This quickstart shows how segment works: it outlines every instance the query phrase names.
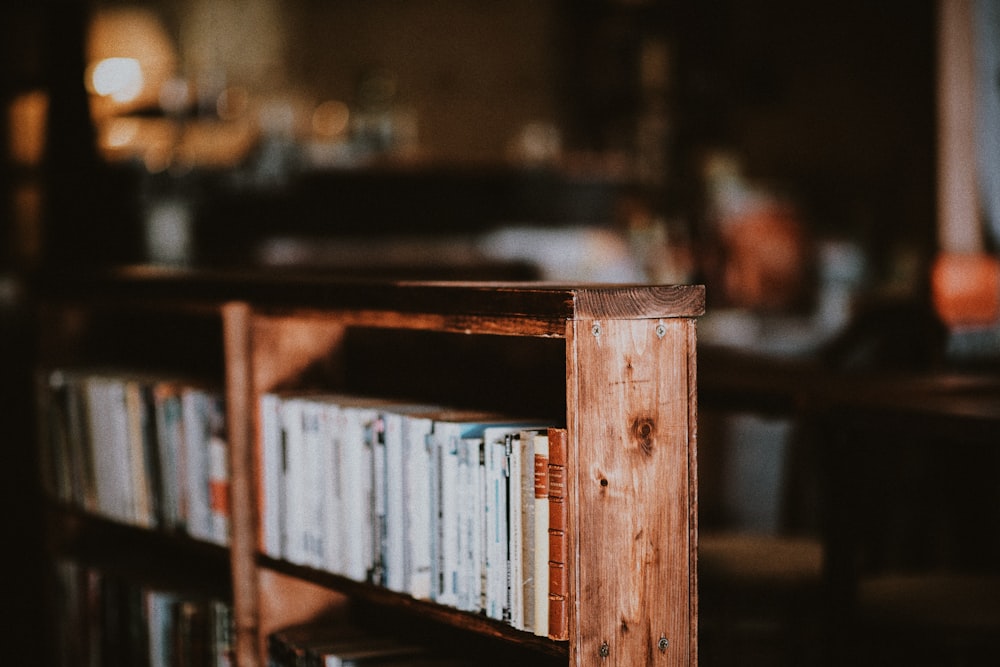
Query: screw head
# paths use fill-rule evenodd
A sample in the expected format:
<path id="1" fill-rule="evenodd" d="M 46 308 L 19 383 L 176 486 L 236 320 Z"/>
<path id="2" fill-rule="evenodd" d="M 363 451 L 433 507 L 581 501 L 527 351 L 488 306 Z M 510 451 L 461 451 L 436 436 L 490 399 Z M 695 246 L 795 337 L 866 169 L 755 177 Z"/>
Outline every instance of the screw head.
<path id="1" fill-rule="evenodd" d="M 662 339 L 666 334 L 666 328 L 664 324 L 660 323 L 655 327 L 655 332 L 658 338 Z"/>
<path id="2" fill-rule="evenodd" d="M 599 323 L 595 323 L 592 327 L 592 335 L 596 337 L 601 335 L 602 330 L 600 325 Z"/>
<path id="3" fill-rule="evenodd" d="M 601 644 L 599 651 L 600 658 L 605 658 L 609 657 L 610 653 L 610 646 L 606 641 Z"/>
<path id="4" fill-rule="evenodd" d="M 665 652 L 669 645 L 669 640 L 663 635 L 658 642 L 658 647 L 661 652 Z"/>

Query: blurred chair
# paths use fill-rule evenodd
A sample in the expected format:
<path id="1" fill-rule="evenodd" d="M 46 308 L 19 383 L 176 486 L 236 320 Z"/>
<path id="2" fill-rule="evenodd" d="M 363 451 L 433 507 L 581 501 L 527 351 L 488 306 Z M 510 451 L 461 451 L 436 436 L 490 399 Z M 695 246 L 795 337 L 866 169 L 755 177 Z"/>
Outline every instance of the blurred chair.
<path id="1" fill-rule="evenodd" d="M 831 629 L 839 640 L 831 644 L 840 664 L 871 665 L 983 666 L 1000 664 L 1000 484 L 1000 393 L 980 387 L 970 395 L 949 391 L 882 392 L 882 397 L 856 396 L 829 412 L 825 467 L 830 485 L 829 561 L 836 626 Z"/>
<path id="2" fill-rule="evenodd" d="M 699 574 L 701 661 L 703 665 L 804 665 L 812 663 L 818 650 L 823 594 L 823 544 L 798 516 L 812 514 L 808 508 L 811 489 L 809 457 L 791 419 L 702 409 L 699 422 L 700 498 Z"/>

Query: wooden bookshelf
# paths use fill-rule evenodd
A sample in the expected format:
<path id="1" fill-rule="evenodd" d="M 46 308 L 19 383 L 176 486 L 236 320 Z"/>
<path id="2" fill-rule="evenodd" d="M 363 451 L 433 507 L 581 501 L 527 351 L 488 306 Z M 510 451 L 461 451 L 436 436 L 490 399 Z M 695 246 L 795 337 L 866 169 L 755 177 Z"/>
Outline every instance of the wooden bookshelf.
<path id="1" fill-rule="evenodd" d="M 270 631 L 345 607 L 363 609 L 375 617 L 403 614 L 444 632 L 502 647 L 522 664 L 697 665 L 696 319 L 705 309 L 702 286 L 556 285 L 537 283 L 365 283 L 310 276 L 238 274 L 131 269 L 70 280 L 49 277 L 36 285 L 50 329 L 42 345 L 43 364 L 88 360 L 87 349 L 102 362 L 143 363 L 133 351 L 143 345 L 123 345 L 125 359 L 114 359 L 115 346 L 99 345 L 100 333 L 116 326 L 150 336 L 151 364 L 220 369 L 224 378 L 230 458 L 232 530 L 229 553 L 238 663 L 244 667 L 266 664 L 265 641 Z M 566 427 L 568 438 L 567 494 L 569 505 L 569 641 L 561 642 L 529 635 L 477 616 L 258 554 L 257 450 L 261 436 L 257 410 L 261 394 L 277 389 L 313 389 L 372 393 L 540 415 Z M 178 320 L 170 333 L 158 326 L 165 314 Z"/>

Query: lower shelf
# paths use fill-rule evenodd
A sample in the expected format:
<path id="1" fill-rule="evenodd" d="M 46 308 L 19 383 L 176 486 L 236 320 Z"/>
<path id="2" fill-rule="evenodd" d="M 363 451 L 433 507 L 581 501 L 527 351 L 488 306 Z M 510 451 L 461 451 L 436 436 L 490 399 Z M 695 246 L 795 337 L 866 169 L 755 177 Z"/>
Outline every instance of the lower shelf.
<path id="1" fill-rule="evenodd" d="M 288 576 L 318 584 L 350 599 L 353 617 L 360 622 L 400 628 L 402 633 L 415 635 L 421 642 L 444 643 L 468 653 L 489 651 L 489 655 L 495 656 L 499 653 L 509 653 L 519 659 L 519 664 L 567 665 L 569 653 L 568 642 L 555 641 L 515 629 L 504 623 L 482 616 L 449 608 L 435 603 L 416 599 L 387 589 L 355 581 L 341 576 L 275 559 L 262 555 L 257 555 L 257 566 Z"/>

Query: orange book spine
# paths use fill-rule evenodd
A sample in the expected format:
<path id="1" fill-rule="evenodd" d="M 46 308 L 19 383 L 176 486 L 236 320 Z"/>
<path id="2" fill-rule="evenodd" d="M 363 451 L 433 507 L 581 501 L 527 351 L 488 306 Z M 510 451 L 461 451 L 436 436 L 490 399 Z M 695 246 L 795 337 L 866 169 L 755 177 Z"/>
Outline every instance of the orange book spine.
<path id="1" fill-rule="evenodd" d="M 568 640 L 568 577 L 567 566 L 568 546 L 566 538 L 567 522 L 566 490 L 567 434 L 565 429 L 551 428 L 548 433 L 549 437 L 548 484 L 549 498 L 549 637 L 556 640 Z"/>

